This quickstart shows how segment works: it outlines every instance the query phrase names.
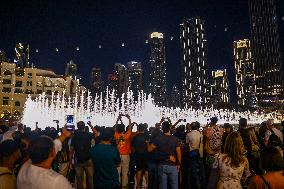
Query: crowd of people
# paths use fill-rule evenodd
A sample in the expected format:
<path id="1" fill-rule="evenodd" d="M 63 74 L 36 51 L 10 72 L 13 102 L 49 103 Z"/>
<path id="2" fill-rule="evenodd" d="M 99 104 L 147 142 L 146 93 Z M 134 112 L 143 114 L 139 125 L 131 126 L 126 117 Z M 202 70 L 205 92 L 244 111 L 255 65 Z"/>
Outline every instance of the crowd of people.
<path id="1" fill-rule="evenodd" d="M 236 189 L 240 188 L 259 189 L 284 189 L 283 129 L 283 123 L 277 128 L 272 120 L 267 120 L 258 126 L 248 126 L 246 118 L 240 118 L 238 126 L 233 126 L 229 124 L 219 125 L 217 117 L 212 117 L 207 125 L 202 125 L 198 122 L 187 123 L 183 118 L 173 124 L 169 118 L 162 118 L 160 122 L 153 126 L 143 123 L 138 124 L 131 121 L 131 116 L 120 114 L 114 126 L 94 126 L 89 122 L 79 121 L 74 127 L 68 126 L 61 128 L 48 127 L 43 130 L 37 128 L 33 130 L 26 126 L 19 124 L 10 127 L 4 126 L 0 128 L 0 189 L 69 189 L 73 188 L 82 189 L 116 189 L 121 188 L 176 189 L 180 188 L 201 189 Z M 128 118 L 128 123 L 122 123 L 122 117 Z"/>

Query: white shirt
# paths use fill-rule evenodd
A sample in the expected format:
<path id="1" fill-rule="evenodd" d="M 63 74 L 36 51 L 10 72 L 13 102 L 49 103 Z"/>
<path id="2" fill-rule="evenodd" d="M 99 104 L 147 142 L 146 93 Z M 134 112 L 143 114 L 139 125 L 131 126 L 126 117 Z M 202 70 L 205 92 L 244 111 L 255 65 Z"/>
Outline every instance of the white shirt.
<path id="1" fill-rule="evenodd" d="M 32 165 L 30 160 L 23 164 L 18 175 L 17 180 L 17 189 L 72 189 L 72 186 L 64 176 L 56 172 L 51 169 L 47 169 L 33 165 Z M 61 148 L 61 143 L 57 138 L 55 141 L 54 139 L 55 149 L 57 153 Z"/>
<path id="2" fill-rule="evenodd" d="M 187 134 L 186 139 L 186 143 L 190 144 L 189 145 L 190 151 L 199 149 L 200 143 L 202 139 L 202 137 L 201 133 L 197 130 L 193 130 Z"/>

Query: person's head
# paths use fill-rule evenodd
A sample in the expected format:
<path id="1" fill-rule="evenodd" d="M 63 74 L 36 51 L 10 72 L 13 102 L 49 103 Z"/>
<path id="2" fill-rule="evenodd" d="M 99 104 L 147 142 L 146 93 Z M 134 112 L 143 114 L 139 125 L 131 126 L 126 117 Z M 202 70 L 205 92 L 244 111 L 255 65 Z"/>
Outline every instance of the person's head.
<path id="1" fill-rule="evenodd" d="M 268 129 L 272 129 L 274 125 L 274 120 L 272 119 L 268 119 L 266 123 L 266 125 Z"/>
<path id="2" fill-rule="evenodd" d="M 18 144 L 13 140 L 6 140 L 1 143 L 0 144 L 0 167 L 7 167 L 11 169 L 13 169 L 15 165 L 15 164 L 21 157 L 20 149 Z"/>
<path id="3" fill-rule="evenodd" d="M 151 132 L 150 140 L 152 141 L 153 140 L 160 134 L 160 129 L 158 128 L 154 128 Z"/>
<path id="4" fill-rule="evenodd" d="M 224 129 L 225 133 L 229 133 L 228 134 L 232 132 L 233 132 L 233 128 L 229 123 L 225 123 L 224 125 Z"/>
<path id="5" fill-rule="evenodd" d="M 243 155 L 244 151 L 244 145 L 241 137 L 239 133 L 240 132 L 232 132 L 227 136 L 225 144 L 224 153 L 229 157 L 231 162 L 231 166 L 235 167 L 239 167 L 240 163 L 243 163 L 244 161 Z"/>
<path id="6" fill-rule="evenodd" d="M 94 128 L 94 129 L 98 134 L 101 130 L 100 126 L 96 125 Z"/>
<path id="7" fill-rule="evenodd" d="M 162 123 L 162 131 L 165 133 L 169 133 L 170 131 L 170 127 L 171 129 L 170 123 L 167 121 L 166 121 Z"/>
<path id="8" fill-rule="evenodd" d="M 185 131 L 185 125 L 179 125 L 181 126 L 177 127 L 176 131 L 182 133 L 186 132 Z"/>
<path id="9" fill-rule="evenodd" d="M 239 123 L 239 128 L 242 129 L 246 128 L 247 126 L 247 119 L 243 118 L 240 118 Z"/>
<path id="10" fill-rule="evenodd" d="M 84 131 L 85 129 L 85 123 L 83 121 L 79 121 L 77 124 L 77 127 L 79 131 Z"/>
<path id="11" fill-rule="evenodd" d="M 218 118 L 217 117 L 213 117 L 211 118 L 210 119 L 211 125 L 216 125 L 218 121 Z"/>
<path id="12" fill-rule="evenodd" d="M 141 133 L 145 132 L 146 126 L 143 124 L 139 124 L 137 127 L 137 131 Z"/>
<path id="13" fill-rule="evenodd" d="M 49 161 L 51 167 L 51 164 L 56 155 L 56 154 L 53 141 L 51 138 L 43 135 L 31 141 L 29 146 L 28 149 L 29 156 L 32 162 L 32 164 L 40 164 Z"/>
<path id="14" fill-rule="evenodd" d="M 121 123 L 122 124 L 117 124 L 116 127 L 116 131 L 119 133 L 123 133 L 125 130 L 125 125 Z"/>
<path id="15" fill-rule="evenodd" d="M 191 125 L 191 129 L 194 130 L 199 130 L 200 126 L 200 123 L 196 121 L 197 122 L 192 122 Z"/>
<path id="16" fill-rule="evenodd" d="M 149 127 L 147 123 L 144 123 L 145 129 L 146 130 L 148 130 L 148 126 Z"/>
<path id="17" fill-rule="evenodd" d="M 186 127 L 187 132 L 189 132 L 191 129 L 191 125 L 192 124 L 188 123 L 187 122 Z"/>
<path id="18" fill-rule="evenodd" d="M 18 126 L 18 131 L 23 131 L 24 127 L 23 124 L 19 123 Z"/>
<path id="19" fill-rule="evenodd" d="M 114 130 L 112 128 L 108 127 L 101 129 L 101 133 L 100 134 L 102 141 L 108 141 L 108 142 L 112 141 L 114 134 Z"/>
<path id="20" fill-rule="evenodd" d="M 160 128 L 161 124 L 160 126 L 160 123 L 156 123 L 155 126 L 155 128 Z"/>
<path id="21" fill-rule="evenodd" d="M 273 147 L 267 147 L 262 150 L 260 155 L 261 163 L 261 167 L 266 171 L 277 171 L 284 170 L 284 162 L 283 157 L 282 157 L 280 152 L 277 148 Z"/>

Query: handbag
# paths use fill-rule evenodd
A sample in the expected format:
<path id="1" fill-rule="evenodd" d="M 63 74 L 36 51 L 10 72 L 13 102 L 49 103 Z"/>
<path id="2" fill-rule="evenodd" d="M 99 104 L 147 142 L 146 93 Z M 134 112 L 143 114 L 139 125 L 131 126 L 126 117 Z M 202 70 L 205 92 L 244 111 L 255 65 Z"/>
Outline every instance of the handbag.
<path id="1" fill-rule="evenodd" d="M 220 177 L 219 159 L 219 154 L 218 156 L 213 164 L 211 168 L 210 177 L 209 175 L 208 183 L 206 188 L 209 189 L 216 189 L 217 187 L 218 182 Z"/>

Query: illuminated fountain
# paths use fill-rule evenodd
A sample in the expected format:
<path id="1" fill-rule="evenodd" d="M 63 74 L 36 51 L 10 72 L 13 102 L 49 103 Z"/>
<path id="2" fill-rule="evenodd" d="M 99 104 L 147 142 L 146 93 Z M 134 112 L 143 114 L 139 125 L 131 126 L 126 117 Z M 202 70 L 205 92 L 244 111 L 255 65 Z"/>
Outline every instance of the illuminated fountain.
<path id="1" fill-rule="evenodd" d="M 187 122 L 199 121 L 203 125 L 207 123 L 210 117 L 215 116 L 219 119 L 219 124 L 228 123 L 237 124 L 240 117 L 248 119 L 248 124 L 258 124 L 269 118 L 273 118 L 277 121 L 275 113 L 265 114 L 260 114 L 257 112 L 239 112 L 228 110 L 201 109 L 195 110 L 191 108 L 185 109 L 166 107 L 159 107 L 155 105 L 151 95 L 146 95 L 142 90 L 138 95 L 137 100 L 134 100 L 132 91 L 128 91 L 127 93 L 122 95 L 121 99 L 116 99 L 114 91 L 110 91 L 107 89 L 104 95 L 96 95 L 93 99 L 90 92 L 82 92 L 81 94 L 71 98 L 71 97 L 66 98 L 64 93 L 61 95 L 56 95 L 52 94 L 50 99 L 43 92 L 43 94 L 34 99 L 28 96 L 26 103 L 22 119 L 22 123 L 34 129 L 36 125 L 35 123 L 38 122 L 38 127 L 43 128 L 50 126 L 55 126 L 54 120 L 58 120 L 61 128 L 66 122 L 66 115 L 74 115 L 74 121 L 91 121 L 95 125 L 105 126 L 110 127 L 114 125 L 119 114 L 128 114 L 131 116 L 132 122 L 143 123 L 147 123 L 151 126 L 160 121 L 161 117 L 169 117 L 174 122 L 180 119 L 186 119 Z M 126 120 L 122 121 L 126 123 Z"/>

